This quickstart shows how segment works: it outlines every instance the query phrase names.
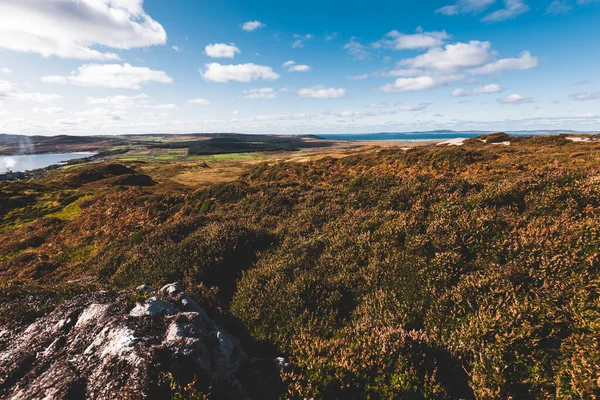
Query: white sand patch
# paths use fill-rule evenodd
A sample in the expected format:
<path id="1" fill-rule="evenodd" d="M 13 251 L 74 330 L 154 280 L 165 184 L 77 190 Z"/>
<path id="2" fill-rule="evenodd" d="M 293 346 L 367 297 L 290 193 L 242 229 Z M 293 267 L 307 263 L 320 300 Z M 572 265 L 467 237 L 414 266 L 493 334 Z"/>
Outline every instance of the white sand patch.
<path id="1" fill-rule="evenodd" d="M 502 141 L 504 142 L 500 142 L 492 143 L 492 145 L 503 145 L 508 146 L 510 145 L 510 141 Z"/>
<path id="2" fill-rule="evenodd" d="M 464 141 L 467 139 L 465 138 L 454 138 L 436 144 L 439 146 L 440 145 L 447 145 L 458 146 L 462 146 Z"/>
<path id="3" fill-rule="evenodd" d="M 592 140 L 591 138 L 587 137 L 566 137 L 566 139 L 571 141 L 574 142 L 591 142 Z"/>

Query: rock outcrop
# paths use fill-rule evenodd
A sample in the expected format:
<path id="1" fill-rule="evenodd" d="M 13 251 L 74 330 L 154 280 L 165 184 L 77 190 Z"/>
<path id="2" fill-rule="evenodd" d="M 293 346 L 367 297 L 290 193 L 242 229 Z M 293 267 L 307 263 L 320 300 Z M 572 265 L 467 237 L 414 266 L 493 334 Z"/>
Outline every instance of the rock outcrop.
<path id="1" fill-rule="evenodd" d="M 79 296 L 67 301 L 53 312 L 22 329 L 13 332 L 0 329 L 0 399 L 67 399 L 172 398 L 174 393 L 183 390 L 185 395 L 200 393 L 219 398 L 261 398 L 274 396 L 275 391 L 265 389 L 265 382 L 276 381 L 278 361 L 253 358 L 247 355 L 237 338 L 224 331 L 197 303 L 185 294 L 180 284 L 175 283 L 163 287 L 157 292 L 145 286 L 132 293 L 101 292 Z M 136 303 L 132 300 L 134 296 L 142 300 Z M 272 376 L 265 379 L 265 373 Z"/>

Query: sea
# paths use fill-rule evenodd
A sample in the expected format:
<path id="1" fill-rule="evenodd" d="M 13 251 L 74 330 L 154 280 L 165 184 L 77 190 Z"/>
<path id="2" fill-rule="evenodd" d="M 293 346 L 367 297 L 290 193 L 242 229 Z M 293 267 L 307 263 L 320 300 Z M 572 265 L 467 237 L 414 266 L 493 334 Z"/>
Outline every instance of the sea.
<path id="1" fill-rule="evenodd" d="M 324 139 L 339 140 L 370 141 L 415 141 L 438 140 L 444 140 L 462 138 L 467 139 L 486 134 L 490 134 L 494 131 L 447 131 L 408 132 L 363 133 L 353 134 L 319 134 L 315 135 Z M 506 133 L 515 136 L 546 135 L 565 133 L 583 133 L 585 132 L 565 131 L 507 131 Z"/>

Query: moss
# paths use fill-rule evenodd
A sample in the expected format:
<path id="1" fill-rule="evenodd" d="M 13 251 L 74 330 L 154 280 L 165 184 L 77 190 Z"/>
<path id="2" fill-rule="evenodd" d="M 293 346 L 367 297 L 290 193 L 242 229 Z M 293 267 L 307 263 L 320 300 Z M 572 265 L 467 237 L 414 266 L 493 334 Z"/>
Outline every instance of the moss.
<path id="1" fill-rule="evenodd" d="M 81 205 L 86 203 L 91 200 L 92 196 L 86 196 L 78 199 L 69 204 L 59 211 L 45 216 L 45 218 L 57 218 L 64 221 L 70 221 L 78 217 L 82 213 Z"/>

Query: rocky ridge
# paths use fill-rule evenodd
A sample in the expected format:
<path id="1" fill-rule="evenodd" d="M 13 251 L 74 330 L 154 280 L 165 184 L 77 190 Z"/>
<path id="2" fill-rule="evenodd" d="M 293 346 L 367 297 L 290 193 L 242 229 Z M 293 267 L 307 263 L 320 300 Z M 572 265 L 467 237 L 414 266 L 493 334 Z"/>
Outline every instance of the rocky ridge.
<path id="1" fill-rule="evenodd" d="M 277 376 L 277 361 L 259 359 L 248 356 L 238 339 L 221 328 L 194 300 L 187 296 L 179 283 L 172 283 L 156 291 L 146 286 L 139 287 L 137 293 L 125 292 L 100 292 L 79 296 L 67 301 L 50 314 L 17 331 L 0 330 L 0 399 L 64 399 L 85 398 L 104 399 L 127 398 L 172 398 L 174 391 L 184 390 L 187 395 L 197 393 L 211 397 L 246 398 L 261 398 L 274 396 L 261 382 L 266 375 L 271 379 Z M 134 304 L 133 297 L 141 300 Z"/>

